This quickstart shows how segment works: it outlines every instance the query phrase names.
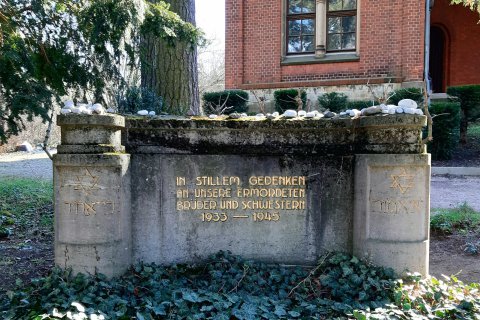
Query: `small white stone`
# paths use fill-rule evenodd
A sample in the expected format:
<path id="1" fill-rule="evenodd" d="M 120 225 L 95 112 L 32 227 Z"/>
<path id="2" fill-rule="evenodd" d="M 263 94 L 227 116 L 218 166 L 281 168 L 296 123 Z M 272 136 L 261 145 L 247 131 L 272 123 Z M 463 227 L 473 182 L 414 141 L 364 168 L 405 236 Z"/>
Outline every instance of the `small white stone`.
<path id="1" fill-rule="evenodd" d="M 411 108 L 415 109 L 418 108 L 418 103 L 411 99 L 404 99 L 399 101 L 398 106 L 404 108 Z"/>
<path id="2" fill-rule="evenodd" d="M 344 116 L 347 115 L 347 112 L 345 111 L 339 113 L 340 116 Z"/>
<path id="3" fill-rule="evenodd" d="M 388 114 L 392 115 L 396 114 L 396 108 L 393 108 L 388 110 Z"/>
<path id="4" fill-rule="evenodd" d="M 352 109 L 354 110 L 349 110 L 348 112 L 349 116 L 354 117 L 360 116 L 361 115 L 361 111 L 360 111 L 357 109 Z"/>
<path id="5" fill-rule="evenodd" d="M 213 114 L 209 115 L 210 120 L 211 119 L 215 119 L 219 117 L 218 116 L 214 114 Z"/>
<path id="6" fill-rule="evenodd" d="M 72 100 L 68 100 L 64 102 L 64 109 L 72 109 L 70 108 L 74 107 L 74 102 Z"/>
<path id="7" fill-rule="evenodd" d="M 103 114 L 105 112 L 103 106 L 100 104 L 95 104 L 89 109 L 91 109 L 93 113 L 98 114 Z"/>
<path id="8" fill-rule="evenodd" d="M 71 305 L 72 306 L 76 308 L 79 312 L 85 312 L 85 307 L 81 304 L 77 302 L 72 302 Z"/>
<path id="9" fill-rule="evenodd" d="M 92 110 L 88 108 L 79 108 L 81 109 L 81 113 L 83 114 L 87 114 L 91 115 L 92 114 Z"/>
<path id="10" fill-rule="evenodd" d="M 241 113 L 241 117 L 244 118 L 248 116 L 246 113 Z"/>
<path id="11" fill-rule="evenodd" d="M 151 116 L 155 116 L 156 114 L 156 112 L 154 111 L 149 111 L 148 115 Z"/>
<path id="12" fill-rule="evenodd" d="M 299 110 L 301 111 L 298 111 L 298 117 L 305 117 L 307 113 L 307 112 L 303 110 Z"/>
<path id="13" fill-rule="evenodd" d="M 308 112 L 307 114 L 306 112 L 305 118 L 314 118 L 318 115 L 314 112 Z"/>
<path id="14" fill-rule="evenodd" d="M 115 110 L 113 108 L 109 108 L 105 111 L 108 113 L 115 113 Z"/>
<path id="15" fill-rule="evenodd" d="M 424 115 L 424 114 L 423 110 L 419 109 L 415 109 L 415 114 L 418 115 Z"/>
<path id="16" fill-rule="evenodd" d="M 148 115 L 148 111 L 146 110 L 141 110 L 137 112 L 137 114 L 142 116 L 146 116 Z"/>
<path id="17" fill-rule="evenodd" d="M 279 112 L 275 112 L 271 114 L 273 115 L 271 116 L 275 117 L 279 117 L 280 116 Z"/>
<path id="18" fill-rule="evenodd" d="M 283 115 L 284 117 L 289 118 L 293 118 L 297 117 L 297 112 L 294 110 L 286 110 Z"/>
<path id="19" fill-rule="evenodd" d="M 255 117 L 259 118 L 263 118 L 266 116 L 264 114 L 260 113 L 255 115 L 257 116 Z"/>
<path id="20" fill-rule="evenodd" d="M 83 113 L 82 112 L 82 109 L 78 107 L 72 107 L 71 109 L 72 113 L 79 114 Z"/>
<path id="21" fill-rule="evenodd" d="M 395 110 L 395 111 L 397 114 L 401 114 L 404 113 L 404 109 L 401 107 L 397 107 Z"/>
<path id="22" fill-rule="evenodd" d="M 72 112 L 73 111 L 69 108 L 62 108 L 60 111 L 61 114 L 68 114 Z"/>
<path id="23" fill-rule="evenodd" d="M 411 108 L 402 108 L 404 109 L 404 113 L 409 114 L 415 114 L 415 110 L 417 109 Z"/>

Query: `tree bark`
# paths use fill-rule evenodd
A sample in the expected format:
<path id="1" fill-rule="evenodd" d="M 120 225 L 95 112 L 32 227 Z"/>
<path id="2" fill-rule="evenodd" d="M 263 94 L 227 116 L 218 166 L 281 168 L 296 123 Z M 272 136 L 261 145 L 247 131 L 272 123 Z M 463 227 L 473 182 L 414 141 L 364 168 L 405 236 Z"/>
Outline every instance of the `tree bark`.
<path id="1" fill-rule="evenodd" d="M 149 36 L 144 41 L 142 50 L 144 50 L 144 63 L 142 63 L 142 73 L 141 80 L 142 86 L 150 88 L 164 99 L 164 109 L 166 113 L 186 115 L 187 111 L 197 115 L 201 114 L 198 86 L 197 53 L 196 47 L 192 49 L 190 44 L 179 42 L 172 46 L 165 41 Z M 170 9 L 178 14 L 185 21 L 195 24 L 195 0 L 163 0 L 171 5 Z"/>

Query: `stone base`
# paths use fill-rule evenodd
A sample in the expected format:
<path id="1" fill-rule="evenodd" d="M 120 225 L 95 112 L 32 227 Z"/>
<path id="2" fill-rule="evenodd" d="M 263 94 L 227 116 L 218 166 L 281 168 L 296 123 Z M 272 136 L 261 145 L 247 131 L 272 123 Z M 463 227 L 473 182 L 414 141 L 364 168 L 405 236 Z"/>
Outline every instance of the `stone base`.
<path id="1" fill-rule="evenodd" d="M 426 154 L 420 155 L 407 155 L 357 155 L 355 167 L 355 189 L 353 253 L 360 257 L 367 257 L 375 264 L 392 267 L 397 273 L 402 274 L 406 271 L 419 272 L 423 275 L 428 275 L 429 222 L 430 204 L 429 197 L 430 175 L 430 156 Z"/>
<path id="2" fill-rule="evenodd" d="M 56 154 L 54 158 L 55 225 L 55 261 L 57 265 L 66 268 L 71 267 L 74 272 L 92 273 L 102 273 L 110 277 L 123 274 L 130 265 L 132 260 L 131 231 L 130 196 L 129 155 L 121 154 L 116 155 L 94 154 Z"/>

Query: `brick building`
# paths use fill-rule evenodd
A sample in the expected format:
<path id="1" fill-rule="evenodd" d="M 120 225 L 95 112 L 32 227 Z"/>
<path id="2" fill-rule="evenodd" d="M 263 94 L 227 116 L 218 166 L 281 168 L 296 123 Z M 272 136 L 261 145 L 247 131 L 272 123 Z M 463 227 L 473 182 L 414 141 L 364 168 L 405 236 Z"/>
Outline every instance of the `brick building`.
<path id="1" fill-rule="evenodd" d="M 416 0 L 226 0 L 226 88 L 235 88 L 247 90 L 299 87 L 314 88 L 316 95 L 328 91 L 343 92 L 355 99 L 371 99 L 366 83 L 382 86 L 392 82 L 394 88 L 414 86 L 423 86 L 424 67 L 426 2 Z M 480 30 L 476 23 L 479 17 L 462 6 L 448 7 L 449 0 L 436 0 L 432 13 L 432 24 L 445 32 L 446 42 L 437 45 L 434 49 L 443 46 L 446 51 L 442 61 L 433 61 L 444 68 L 435 67 L 435 73 L 445 73 L 440 90 L 444 90 L 446 85 L 465 83 L 480 83 L 480 73 L 472 69 L 458 71 L 460 60 L 466 54 L 463 50 L 472 47 L 463 38 L 471 36 L 480 47 Z M 480 55 L 480 50 L 474 50 L 474 55 Z M 456 49 L 463 44 L 463 49 Z M 461 25 L 455 23 L 462 20 Z M 472 30 L 478 30 L 475 35 Z"/>
<path id="2" fill-rule="evenodd" d="M 445 92 L 446 87 L 450 86 L 472 84 L 480 84 L 480 24 L 478 23 L 480 18 L 478 14 L 458 5 L 450 6 L 448 0 L 436 0 L 432 9 L 431 24 L 431 55 L 430 74 L 432 78 L 434 92 Z"/>

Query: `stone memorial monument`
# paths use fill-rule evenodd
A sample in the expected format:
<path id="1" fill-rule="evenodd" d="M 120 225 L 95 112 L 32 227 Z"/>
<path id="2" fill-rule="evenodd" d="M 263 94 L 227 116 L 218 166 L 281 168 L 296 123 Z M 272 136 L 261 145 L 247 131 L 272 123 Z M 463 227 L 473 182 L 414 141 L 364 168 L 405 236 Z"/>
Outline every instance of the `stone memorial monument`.
<path id="1" fill-rule="evenodd" d="M 349 252 L 381 265 L 393 267 L 399 274 L 407 270 L 428 274 L 430 158 L 420 140 L 426 117 L 418 115 L 383 115 L 368 117 L 323 119 L 231 120 L 223 119 L 156 117 L 124 117 L 117 115 L 68 115 L 59 115 L 58 124 L 62 130 L 62 140 L 54 160 L 55 214 L 56 221 L 55 264 L 81 272 L 100 272 L 110 276 L 120 275 L 134 262 L 141 261 L 165 264 L 197 262 L 220 250 L 228 250 L 249 259 L 288 264 L 314 264 L 319 256 L 328 250 Z"/>

